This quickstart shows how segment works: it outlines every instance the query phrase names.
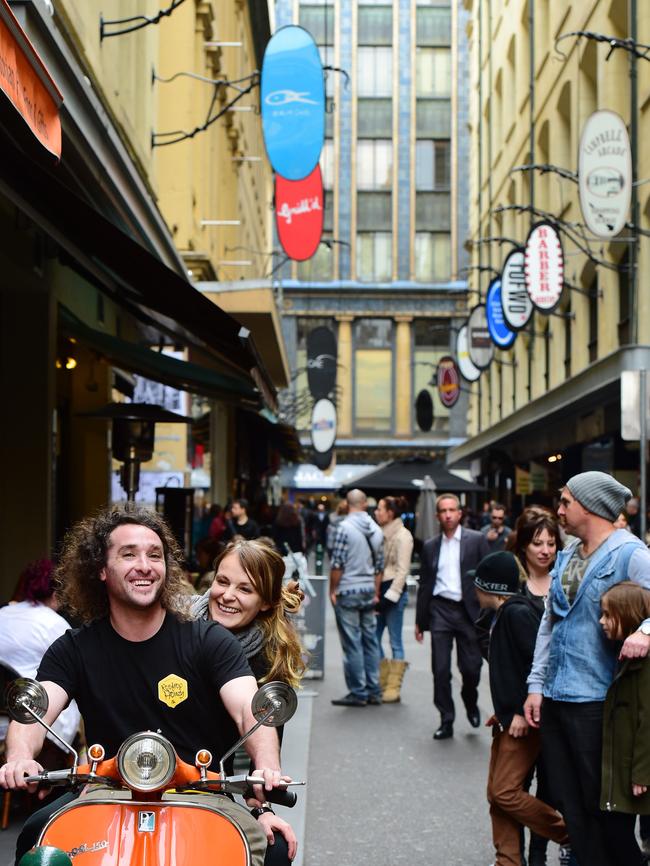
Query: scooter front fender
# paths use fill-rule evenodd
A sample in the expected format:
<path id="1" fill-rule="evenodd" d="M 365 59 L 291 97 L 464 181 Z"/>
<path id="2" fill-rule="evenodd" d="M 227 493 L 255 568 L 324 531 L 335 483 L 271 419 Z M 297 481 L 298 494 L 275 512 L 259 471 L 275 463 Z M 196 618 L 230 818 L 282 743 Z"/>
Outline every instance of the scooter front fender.
<path id="1" fill-rule="evenodd" d="M 150 802 L 94 799 L 85 802 L 82 797 L 54 814 L 41 833 L 38 845 L 53 846 L 67 853 L 74 866 L 196 866 L 209 861 L 212 866 L 251 866 L 249 845 L 240 827 L 214 806 L 197 802 L 167 800 Z"/>

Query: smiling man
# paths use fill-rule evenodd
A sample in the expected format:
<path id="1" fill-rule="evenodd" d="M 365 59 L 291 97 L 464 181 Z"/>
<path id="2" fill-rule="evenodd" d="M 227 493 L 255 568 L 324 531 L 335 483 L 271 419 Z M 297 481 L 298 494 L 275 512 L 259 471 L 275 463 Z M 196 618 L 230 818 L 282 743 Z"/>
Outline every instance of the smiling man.
<path id="1" fill-rule="evenodd" d="M 45 720 L 50 725 L 73 697 L 83 716 L 88 743 L 102 743 L 108 756 L 115 755 L 121 743 L 131 734 L 145 730 L 158 730 L 173 743 L 181 758 L 192 765 L 198 748 L 208 748 L 216 760 L 231 746 L 229 716 L 242 734 L 256 723 L 249 707 L 257 686 L 238 641 L 218 623 L 189 621 L 181 588 L 180 553 L 170 529 L 158 514 L 141 509 L 114 507 L 79 523 L 68 533 L 57 572 L 62 603 L 85 625 L 67 632 L 50 646 L 36 675 L 48 693 L 49 707 Z M 42 746 L 44 729 L 11 722 L 7 738 L 7 762 L 0 770 L 0 788 L 26 788 L 24 777 L 42 770 L 34 758 Z M 261 727 L 245 744 L 267 791 L 280 783 L 279 751 L 276 730 Z M 263 864 L 266 836 L 247 810 L 218 795 L 220 810 L 226 809 L 249 839 L 254 865 Z M 17 843 L 17 860 L 32 845 L 39 828 L 62 801 L 58 801 L 30 818 Z"/>

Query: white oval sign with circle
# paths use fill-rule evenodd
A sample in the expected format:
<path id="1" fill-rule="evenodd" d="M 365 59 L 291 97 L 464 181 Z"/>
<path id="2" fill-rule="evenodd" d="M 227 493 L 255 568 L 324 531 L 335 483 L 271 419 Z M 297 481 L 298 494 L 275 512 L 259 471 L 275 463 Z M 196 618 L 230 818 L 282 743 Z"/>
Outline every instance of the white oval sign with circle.
<path id="1" fill-rule="evenodd" d="M 629 213 L 632 187 L 632 168 L 630 140 L 625 123 L 619 115 L 609 110 L 599 110 L 590 115 L 584 126 L 580 140 L 578 170 L 580 205 L 584 220 L 589 230 L 599 238 L 608 239 L 618 234 L 624 227 Z"/>
<path id="2" fill-rule="evenodd" d="M 317 401 L 313 408 L 311 422 L 311 437 L 314 450 L 320 453 L 325 453 L 333 447 L 336 437 L 336 426 L 337 422 L 336 409 L 331 400 L 323 398 Z"/>
<path id="3" fill-rule="evenodd" d="M 475 367 L 481 370 L 487 369 L 494 358 L 494 345 L 491 339 L 488 325 L 486 308 L 485 304 L 478 304 L 471 312 L 467 321 L 469 357 Z"/>
<path id="4" fill-rule="evenodd" d="M 469 382 L 473 382 L 479 379 L 481 372 L 473 363 L 469 355 L 468 340 L 468 328 L 466 323 L 459 329 L 456 340 L 456 358 L 458 366 L 462 376 Z"/>
<path id="5" fill-rule="evenodd" d="M 551 223 L 543 221 L 533 226 L 528 236 L 525 247 L 525 279 L 527 293 L 534 307 L 545 313 L 550 313 L 560 301 L 564 284 L 564 256 L 558 231 Z"/>
<path id="6" fill-rule="evenodd" d="M 510 328 L 514 330 L 519 330 L 526 326 L 532 314 L 533 306 L 526 290 L 525 277 L 524 252 L 522 248 L 511 252 L 504 264 L 501 279 L 501 301 L 504 318 Z"/>

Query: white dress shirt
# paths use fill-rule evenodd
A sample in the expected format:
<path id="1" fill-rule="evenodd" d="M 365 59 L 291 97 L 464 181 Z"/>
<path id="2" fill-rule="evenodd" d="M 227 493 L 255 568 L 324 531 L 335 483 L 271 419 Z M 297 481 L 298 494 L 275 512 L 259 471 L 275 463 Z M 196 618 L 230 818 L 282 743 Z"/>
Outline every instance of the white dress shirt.
<path id="1" fill-rule="evenodd" d="M 462 601 L 462 589 L 460 567 L 460 550 L 461 526 L 459 525 L 450 539 L 442 532 L 436 579 L 433 590 L 433 595 L 443 597 L 458 602 Z"/>

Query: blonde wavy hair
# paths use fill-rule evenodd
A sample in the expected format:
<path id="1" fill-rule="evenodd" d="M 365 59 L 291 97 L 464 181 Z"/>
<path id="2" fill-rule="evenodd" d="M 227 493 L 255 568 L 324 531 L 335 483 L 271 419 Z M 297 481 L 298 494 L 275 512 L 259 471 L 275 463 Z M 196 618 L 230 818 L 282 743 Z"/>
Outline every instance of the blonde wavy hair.
<path id="1" fill-rule="evenodd" d="M 185 620 L 190 618 L 187 601 L 183 593 L 182 553 L 170 528 L 163 518 L 155 512 L 127 504 L 104 508 L 94 516 L 83 519 L 70 529 L 65 537 L 61 554 L 54 576 L 58 599 L 66 610 L 85 624 L 109 615 L 109 601 L 105 582 L 100 579 L 101 570 L 106 566 L 111 533 L 121 525 L 140 525 L 152 530 L 159 537 L 162 544 L 166 570 L 166 578 L 160 601 L 164 609 Z"/>
<path id="2" fill-rule="evenodd" d="M 259 612 L 254 621 L 260 626 L 263 636 L 263 651 L 269 670 L 260 682 L 280 680 L 294 687 L 298 686 L 306 667 L 303 651 L 295 628 L 289 617 L 298 612 L 304 596 L 296 581 L 283 582 L 285 568 L 283 559 L 275 550 L 262 541 L 242 539 L 229 543 L 214 561 L 215 576 L 224 557 L 236 554 L 240 564 L 268 609 Z"/>

